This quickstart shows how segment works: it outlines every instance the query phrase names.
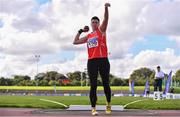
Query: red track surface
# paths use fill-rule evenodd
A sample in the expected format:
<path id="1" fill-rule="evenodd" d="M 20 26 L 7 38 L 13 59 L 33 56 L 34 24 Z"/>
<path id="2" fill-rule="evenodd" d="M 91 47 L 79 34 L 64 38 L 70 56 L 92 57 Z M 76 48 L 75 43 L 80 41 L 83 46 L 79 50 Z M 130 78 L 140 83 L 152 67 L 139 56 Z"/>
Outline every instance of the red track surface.
<path id="1" fill-rule="evenodd" d="M 92 117 L 90 111 L 69 111 L 65 110 L 51 109 L 35 109 L 17 108 L 0 108 L 0 117 L 7 116 L 25 117 Z M 110 115 L 106 115 L 104 111 L 99 111 L 99 113 L 98 117 L 114 117 L 112 116 L 119 117 L 117 116 L 122 117 L 164 117 L 162 116 L 171 117 L 180 117 L 180 110 L 126 110 L 122 111 L 115 111 Z"/>

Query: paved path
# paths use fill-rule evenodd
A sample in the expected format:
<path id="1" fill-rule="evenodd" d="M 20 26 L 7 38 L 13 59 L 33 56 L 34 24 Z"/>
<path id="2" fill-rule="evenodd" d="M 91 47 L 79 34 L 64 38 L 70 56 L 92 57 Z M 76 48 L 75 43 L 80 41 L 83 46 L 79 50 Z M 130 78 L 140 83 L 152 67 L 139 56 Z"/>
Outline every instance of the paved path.
<path id="1" fill-rule="evenodd" d="M 27 117 L 92 117 L 90 112 L 88 111 L 71 111 L 67 110 L 49 109 L 35 109 L 17 108 L 0 108 L 0 117 L 6 116 Z M 110 115 L 106 115 L 104 111 L 99 111 L 99 113 L 98 117 L 133 117 L 164 117 L 162 116 L 169 117 L 180 117 L 180 110 L 126 110 L 122 111 L 115 111 Z"/>

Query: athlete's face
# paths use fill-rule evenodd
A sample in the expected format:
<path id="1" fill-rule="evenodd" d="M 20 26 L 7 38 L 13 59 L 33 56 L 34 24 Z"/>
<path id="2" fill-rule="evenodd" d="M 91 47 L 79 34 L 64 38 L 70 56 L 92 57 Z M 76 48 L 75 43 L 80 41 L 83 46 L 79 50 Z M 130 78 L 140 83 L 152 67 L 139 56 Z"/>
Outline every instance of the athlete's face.
<path id="1" fill-rule="evenodd" d="M 96 30 L 99 26 L 99 21 L 97 19 L 93 19 L 92 21 L 91 19 L 91 25 L 93 30 Z"/>

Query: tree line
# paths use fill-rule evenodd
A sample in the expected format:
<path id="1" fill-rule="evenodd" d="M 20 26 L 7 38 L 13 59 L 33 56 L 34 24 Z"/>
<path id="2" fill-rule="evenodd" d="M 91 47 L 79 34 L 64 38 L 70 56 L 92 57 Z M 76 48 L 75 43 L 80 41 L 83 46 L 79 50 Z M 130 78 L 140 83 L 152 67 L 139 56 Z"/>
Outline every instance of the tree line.
<path id="1" fill-rule="evenodd" d="M 29 77 L 31 76 L 23 75 L 15 75 L 11 78 L 7 78 L 1 77 L 0 80 L 0 86 L 50 86 L 54 85 L 59 86 L 89 86 L 89 81 L 88 77 L 87 72 L 79 72 L 81 71 L 70 72 L 65 75 L 57 72 L 55 71 L 49 71 L 49 72 L 37 74 L 34 78 Z M 121 78 L 116 76 L 112 74 L 110 74 L 110 85 L 113 86 L 128 86 L 129 84 L 129 79 L 134 80 L 136 86 L 144 86 L 147 79 L 148 81 L 149 79 L 150 85 L 154 85 L 153 84 L 155 73 L 155 71 L 148 68 L 140 68 L 135 70 L 131 73 L 131 74 L 129 78 Z M 173 76 L 173 81 L 179 83 L 180 83 L 180 69 L 176 71 L 176 72 Z M 98 80 L 97 82 L 98 86 L 102 86 L 102 81 L 100 77 L 101 76 L 98 76 Z M 165 78 L 164 82 L 167 79 L 168 75 L 169 74 L 165 74 Z M 66 80 L 70 81 L 68 82 L 62 82 Z"/>

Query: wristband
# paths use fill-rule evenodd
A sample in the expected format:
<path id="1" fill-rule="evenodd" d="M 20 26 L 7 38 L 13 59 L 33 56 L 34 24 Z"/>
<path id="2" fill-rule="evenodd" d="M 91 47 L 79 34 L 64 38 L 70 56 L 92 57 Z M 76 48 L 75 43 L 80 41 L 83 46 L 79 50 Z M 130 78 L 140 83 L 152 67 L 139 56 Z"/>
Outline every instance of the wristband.
<path id="1" fill-rule="evenodd" d="M 83 31 L 83 29 L 80 29 L 78 32 L 80 35 Z"/>

